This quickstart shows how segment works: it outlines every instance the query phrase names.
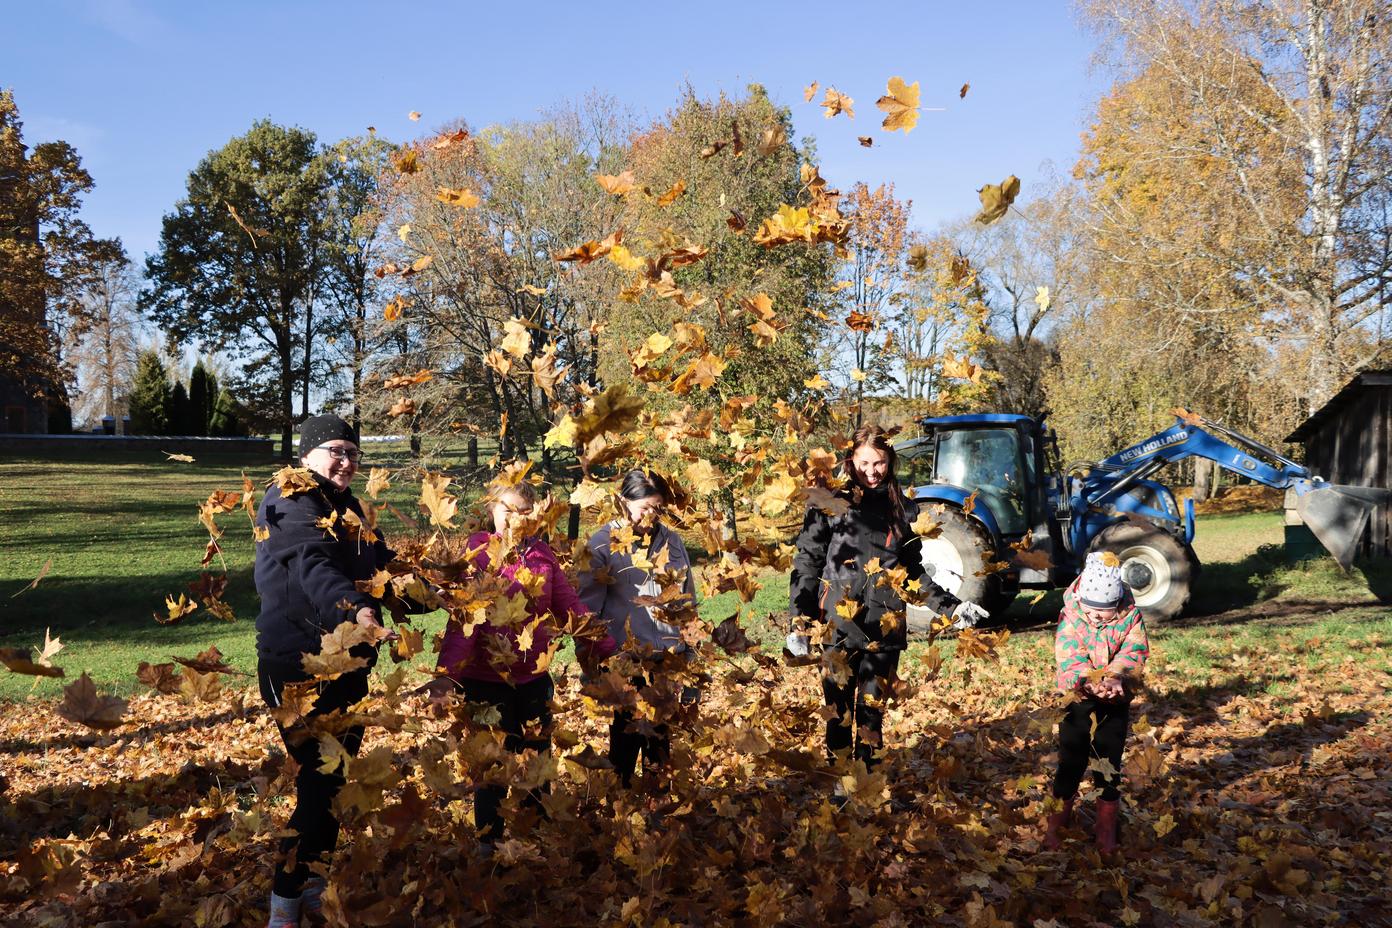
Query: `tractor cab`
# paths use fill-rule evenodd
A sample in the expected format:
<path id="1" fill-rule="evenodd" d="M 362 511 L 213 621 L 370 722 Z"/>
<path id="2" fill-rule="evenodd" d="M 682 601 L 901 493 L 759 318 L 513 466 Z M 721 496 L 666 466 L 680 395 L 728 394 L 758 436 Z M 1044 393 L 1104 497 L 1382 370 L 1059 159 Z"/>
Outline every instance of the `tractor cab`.
<path id="1" fill-rule="evenodd" d="M 900 484 L 922 505 L 939 504 L 936 517 L 943 531 L 923 541 L 924 559 L 937 584 L 962 598 L 971 599 L 994 611 L 1008 603 L 1021 586 L 1049 586 L 1056 582 L 1049 568 L 1056 545 L 1064 543 L 1058 525 L 1061 493 L 1052 434 L 1037 420 L 1025 415 L 981 414 L 922 419 L 918 438 L 897 445 Z M 1013 565 L 1004 570 L 991 566 L 1014 560 L 1011 548 L 1040 551 L 1032 564 Z"/>
<path id="2" fill-rule="evenodd" d="M 919 500 L 934 500 L 961 508 L 975 494 L 969 513 L 975 516 L 994 534 L 1016 542 L 1041 522 L 1047 522 L 1057 505 L 1056 489 L 1048 477 L 1057 470 L 1049 466 L 1051 434 L 1036 419 L 1021 415 L 991 414 L 938 417 L 922 420 L 920 438 L 896 446 L 900 460 L 899 482 Z"/>

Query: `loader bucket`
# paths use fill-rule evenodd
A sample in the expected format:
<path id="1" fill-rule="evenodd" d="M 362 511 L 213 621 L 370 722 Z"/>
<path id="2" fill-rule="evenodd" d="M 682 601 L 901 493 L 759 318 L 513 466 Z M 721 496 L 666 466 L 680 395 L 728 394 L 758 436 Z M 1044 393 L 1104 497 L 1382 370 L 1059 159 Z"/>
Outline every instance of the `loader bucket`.
<path id="1" fill-rule="evenodd" d="M 1349 569 L 1374 507 L 1392 500 L 1392 491 L 1367 487 L 1340 485 L 1325 485 L 1309 491 L 1297 497 L 1297 511 L 1302 520 L 1343 569 Z"/>

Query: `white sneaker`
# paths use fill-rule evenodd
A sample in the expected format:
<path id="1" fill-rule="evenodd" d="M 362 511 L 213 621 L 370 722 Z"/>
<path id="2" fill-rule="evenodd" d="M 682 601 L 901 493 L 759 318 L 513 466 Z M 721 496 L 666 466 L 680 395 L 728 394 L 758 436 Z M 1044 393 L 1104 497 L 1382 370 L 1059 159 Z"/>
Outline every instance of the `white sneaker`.
<path id="1" fill-rule="evenodd" d="M 302 904 L 302 897 L 288 898 L 279 896 L 272 891 L 270 902 L 270 910 L 267 928 L 298 928 Z"/>

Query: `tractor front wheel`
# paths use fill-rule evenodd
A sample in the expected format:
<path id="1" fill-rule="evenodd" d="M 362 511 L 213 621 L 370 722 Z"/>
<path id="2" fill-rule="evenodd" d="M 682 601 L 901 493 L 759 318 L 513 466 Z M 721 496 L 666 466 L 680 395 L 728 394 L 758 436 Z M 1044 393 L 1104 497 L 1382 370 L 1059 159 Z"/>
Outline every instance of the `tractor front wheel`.
<path id="1" fill-rule="evenodd" d="M 922 539 L 922 555 L 927 579 L 960 600 L 973 602 L 983 607 L 995 616 L 1004 611 L 1014 597 L 1013 593 L 1005 591 L 1000 572 L 987 572 L 987 564 L 994 560 L 995 547 L 988 533 L 981 524 L 958 510 L 949 508 L 934 516 L 941 529 L 933 538 Z M 907 610 L 908 630 L 911 636 L 926 635 L 938 614 L 929 609 L 911 606 Z"/>
<path id="2" fill-rule="evenodd" d="M 1155 526 L 1131 522 L 1117 524 L 1105 529 L 1093 543 L 1091 551 L 1111 551 L 1122 563 L 1122 576 L 1144 617 L 1152 621 L 1165 621 L 1179 616 L 1187 604 L 1199 572 L 1199 563 L 1191 547 Z"/>

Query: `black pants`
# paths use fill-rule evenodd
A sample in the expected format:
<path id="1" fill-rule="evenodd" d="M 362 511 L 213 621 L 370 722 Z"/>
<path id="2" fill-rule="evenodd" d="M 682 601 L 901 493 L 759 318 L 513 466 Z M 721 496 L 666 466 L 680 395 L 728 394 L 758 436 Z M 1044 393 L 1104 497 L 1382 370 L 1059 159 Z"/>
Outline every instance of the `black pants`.
<path id="1" fill-rule="evenodd" d="M 1060 799 L 1071 799 L 1076 793 L 1091 759 L 1095 757 L 1109 761 L 1116 773 L 1109 777 L 1094 769 L 1093 774 L 1096 785 L 1102 789 L 1102 800 L 1113 801 L 1119 799 L 1120 770 L 1129 721 L 1129 700 L 1105 701 L 1088 698 L 1068 706 L 1064 717 L 1059 726 L 1059 763 L 1053 786 L 1053 796 Z M 1097 727 L 1093 731 L 1094 716 Z"/>
<path id="2" fill-rule="evenodd" d="M 552 719 L 550 704 L 554 691 L 553 680 L 547 675 L 532 681 L 514 686 L 506 683 L 464 679 L 457 684 L 468 702 L 494 706 L 501 717 L 496 727 L 504 733 L 504 748 L 516 754 L 529 749 L 549 753 Z M 475 824 L 481 840 L 494 841 L 501 837 L 504 828 L 500 809 L 507 792 L 506 786 L 484 785 L 478 788 L 475 797 Z M 537 794 L 529 792 L 524 802 L 539 808 L 540 802 Z"/>
<path id="3" fill-rule="evenodd" d="M 900 651 L 871 652 L 855 650 L 846 652 L 851 673 L 846 684 L 838 684 L 824 671 L 822 680 L 825 703 L 837 711 L 837 716 L 826 723 L 826 746 L 829 760 L 854 745 L 854 757 L 870 767 L 876 763 L 875 755 L 882 745 L 883 701 L 889 694 L 890 683 L 896 674 Z"/>
<path id="4" fill-rule="evenodd" d="M 643 756 L 645 772 L 656 766 L 667 766 L 671 756 L 671 729 L 665 724 L 653 725 L 653 733 L 647 734 L 634 728 L 635 716 L 627 710 L 617 710 L 610 727 L 609 758 L 625 787 L 631 787 L 639 756 Z"/>
<path id="5" fill-rule="evenodd" d="M 288 898 L 298 897 L 310 873 L 309 864 L 323 861 L 332 854 L 338 840 L 339 824 L 332 810 L 332 803 L 345 781 L 342 773 L 324 774 L 319 771 L 320 759 L 319 742 L 300 725 L 288 729 L 276 723 L 288 753 L 300 765 L 296 780 L 296 806 L 287 826 L 294 834 L 282 839 L 273 885 L 275 894 Z M 308 715 L 312 717 L 347 708 L 367 696 L 369 668 L 363 668 L 319 684 L 319 695 Z M 278 707 L 286 684 L 306 681 L 309 677 L 298 664 L 262 659 L 258 663 L 258 683 L 263 700 L 272 708 Z M 363 736 L 363 727 L 355 726 L 342 733 L 338 738 L 350 756 L 357 756 Z"/>

